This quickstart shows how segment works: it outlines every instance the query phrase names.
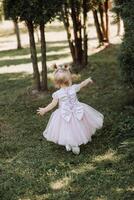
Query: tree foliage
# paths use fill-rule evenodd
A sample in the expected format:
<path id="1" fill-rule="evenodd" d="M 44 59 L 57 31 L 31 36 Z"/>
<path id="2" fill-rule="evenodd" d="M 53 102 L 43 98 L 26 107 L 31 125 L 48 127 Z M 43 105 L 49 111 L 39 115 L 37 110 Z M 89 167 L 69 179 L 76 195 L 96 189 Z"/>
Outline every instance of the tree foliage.
<path id="1" fill-rule="evenodd" d="M 61 9 L 62 1 L 52 0 L 51 1 L 47 0 L 9 0 L 4 0 L 4 4 L 5 12 L 6 17 L 9 18 L 15 19 L 17 16 L 22 21 L 31 21 L 36 24 L 38 24 L 42 21 L 45 23 L 52 20 L 57 14 L 57 12 Z"/>
<path id="2" fill-rule="evenodd" d="M 117 0 L 115 2 L 116 5 L 115 10 L 120 13 L 120 14 L 122 18 L 123 19 L 125 32 L 122 45 L 121 46 L 120 57 L 119 55 L 120 62 L 120 66 L 122 71 L 122 75 L 124 82 L 125 82 L 131 86 L 134 87 L 134 14 L 133 16 L 134 8 L 134 2 L 133 0 L 127 1 L 128 0 L 120 1 L 122 0 L 117 1 Z"/>

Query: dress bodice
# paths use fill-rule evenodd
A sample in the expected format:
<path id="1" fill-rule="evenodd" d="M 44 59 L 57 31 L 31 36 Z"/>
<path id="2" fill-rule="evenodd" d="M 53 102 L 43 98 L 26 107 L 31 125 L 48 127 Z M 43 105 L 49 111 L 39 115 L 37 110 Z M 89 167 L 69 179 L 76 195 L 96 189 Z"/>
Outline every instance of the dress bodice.
<path id="1" fill-rule="evenodd" d="M 62 88 L 59 90 L 53 93 L 52 97 L 58 100 L 59 104 L 59 108 L 61 111 L 62 117 L 67 121 L 69 121 L 70 120 L 72 115 L 74 115 L 79 119 L 81 119 L 83 115 L 83 109 L 81 104 L 78 100 L 76 92 L 77 93 L 80 89 L 80 85 L 78 84 L 77 84 L 70 86 L 71 87 Z"/>

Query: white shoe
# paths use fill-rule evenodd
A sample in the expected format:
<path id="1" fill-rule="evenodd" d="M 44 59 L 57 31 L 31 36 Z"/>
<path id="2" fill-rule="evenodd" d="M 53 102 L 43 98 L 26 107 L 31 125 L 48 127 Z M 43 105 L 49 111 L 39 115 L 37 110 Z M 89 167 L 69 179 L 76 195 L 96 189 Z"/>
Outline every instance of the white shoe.
<path id="1" fill-rule="evenodd" d="M 73 153 L 78 155 L 80 152 L 80 147 L 78 146 L 74 146 L 73 145 L 72 150 Z"/>
<path id="2" fill-rule="evenodd" d="M 70 145 L 66 145 L 66 147 L 65 145 L 66 151 L 71 151 L 71 146 Z"/>

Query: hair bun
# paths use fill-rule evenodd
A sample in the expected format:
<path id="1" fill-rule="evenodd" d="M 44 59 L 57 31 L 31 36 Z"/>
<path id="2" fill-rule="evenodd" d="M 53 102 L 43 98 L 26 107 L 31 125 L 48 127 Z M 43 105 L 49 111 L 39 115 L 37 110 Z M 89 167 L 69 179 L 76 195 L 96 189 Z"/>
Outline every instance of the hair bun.
<path id="1" fill-rule="evenodd" d="M 65 63 L 64 68 L 67 69 L 68 67 L 67 63 L 66 65 Z"/>
<path id="2" fill-rule="evenodd" d="M 71 69 L 69 65 L 67 64 L 62 65 L 58 65 L 54 64 L 53 67 L 53 68 L 56 74 L 56 72 L 59 72 L 70 71 Z"/>
<path id="3" fill-rule="evenodd" d="M 65 68 L 63 69 L 70 70 L 70 66 L 66 64 L 62 67 Z"/>
<path id="4" fill-rule="evenodd" d="M 55 64 L 54 63 L 53 67 L 56 71 L 58 68 L 59 67 Z"/>

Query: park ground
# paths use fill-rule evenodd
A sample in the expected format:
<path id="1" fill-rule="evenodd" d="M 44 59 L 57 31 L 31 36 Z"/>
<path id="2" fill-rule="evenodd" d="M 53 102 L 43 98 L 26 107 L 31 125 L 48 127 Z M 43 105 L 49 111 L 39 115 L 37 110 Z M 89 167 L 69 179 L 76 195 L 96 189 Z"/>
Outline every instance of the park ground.
<path id="1" fill-rule="evenodd" d="M 0 199 L 3 200 L 134 200 L 133 173 L 133 151 L 134 113 L 133 97 L 127 87 L 122 84 L 119 64 L 117 59 L 121 40 L 113 35 L 112 39 L 112 43 L 109 47 L 102 49 L 96 49 L 97 40 L 92 35 L 88 43 L 91 44 L 89 56 L 90 65 L 81 72 L 81 81 L 91 75 L 95 81 L 95 84 L 84 89 L 79 93 L 79 100 L 90 105 L 103 113 L 105 117 L 103 129 L 97 131 L 92 138 L 92 142 L 81 146 L 81 155 L 75 155 L 70 152 L 66 152 L 64 147 L 48 142 L 43 138 L 42 133 L 46 126 L 51 113 L 49 113 L 43 117 L 36 116 L 36 111 L 39 106 L 43 106 L 50 102 L 52 93 L 55 89 L 49 80 L 49 91 L 44 93 L 35 94 L 31 94 L 32 74 L 31 63 L 27 43 L 24 38 L 27 39 L 25 31 L 22 33 L 24 49 L 18 51 L 14 49 L 15 41 L 15 37 L 13 33 L 9 31 L 5 32 L 1 32 L 0 45 L 1 49 L 0 54 L 0 145 Z M 47 30 L 48 38 L 52 38 L 52 34 L 58 35 L 52 41 L 48 40 L 47 45 L 47 55 L 48 65 L 54 62 L 63 63 L 67 60 L 71 61 L 67 42 L 61 26 L 52 24 Z M 38 57 L 40 61 L 40 51 L 38 47 Z M 63 35 L 61 43 L 61 35 Z"/>

